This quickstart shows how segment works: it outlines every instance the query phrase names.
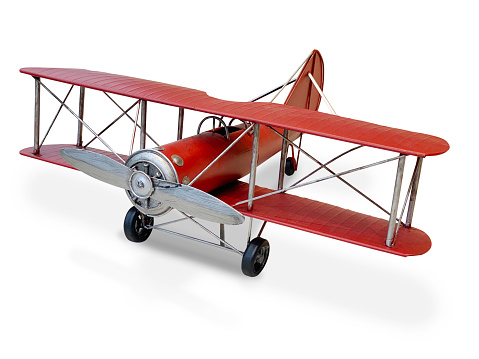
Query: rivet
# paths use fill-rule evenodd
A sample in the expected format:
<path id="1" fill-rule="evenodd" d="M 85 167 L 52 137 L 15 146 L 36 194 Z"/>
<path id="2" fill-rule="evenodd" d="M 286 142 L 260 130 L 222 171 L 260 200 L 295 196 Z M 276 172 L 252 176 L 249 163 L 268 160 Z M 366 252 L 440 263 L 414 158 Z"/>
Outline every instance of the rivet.
<path id="1" fill-rule="evenodd" d="M 190 183 L 190 178 L 188 176 L 184 176 L 182 182 L 182 184 L 187 185 Z"/>
<path id="2" fill-rule="evenodd" d="M 180 156 L 176 155 L 172 155 L 171 158 L 173 162 L 174 163 L 178 166 L 181 167 L 184 165 L 184 161 L 183 160 Z"/>

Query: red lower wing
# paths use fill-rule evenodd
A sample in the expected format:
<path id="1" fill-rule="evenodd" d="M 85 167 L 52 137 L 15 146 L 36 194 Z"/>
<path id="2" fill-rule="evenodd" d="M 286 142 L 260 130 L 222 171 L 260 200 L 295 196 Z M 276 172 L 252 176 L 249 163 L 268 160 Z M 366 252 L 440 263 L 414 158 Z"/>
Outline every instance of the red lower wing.
<path id="1" fill-rule="evenodd" d="M 397 238 L 394 247 L 390 248 L 385 245 L 388 225 L 389 221 L 317 201 L 285 193 L 254 200 L 253 210 L 248 212 L 246 204 L 234 207 L 244 215 L 293 228 L 336 239 L 400 256 L 409 256 L 425 254 L 431 247 L 431 242 L 427 234 L 418 229 L 401 227 L 398 232 Z M 211 193 L 231 206 L 248 197 L 248 184 L 238 181 Z M 256 186 L 255 192 L 256 196 L 272 192 L 272 190 Z"/>

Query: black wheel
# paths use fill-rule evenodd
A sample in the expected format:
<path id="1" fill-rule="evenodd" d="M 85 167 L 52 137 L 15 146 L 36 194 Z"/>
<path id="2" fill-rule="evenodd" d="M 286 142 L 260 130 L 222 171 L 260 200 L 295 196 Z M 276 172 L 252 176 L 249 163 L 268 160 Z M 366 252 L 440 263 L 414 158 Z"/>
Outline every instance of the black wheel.
<path id="1" fill-rule="evenodd" d="M 289 156 L 286 160 L 285 167 L 285 174 L 289 176 L 293 175 L 295 171 L 295 162 L 294 158 L 290 157 Z"/>
<path id="2" fill-rule="evenodd" d="M 146 216 L 140 212 L 137 208 L 133 207 L 127 212 L 125 217 L 124 224 L 124 232 L 127 239 L 133 242 L 143 242 L 148 238 L 152 231 L 152 229 L 145 228 L 145 226 L 153 225 L 154 221 L 153 217 Z"/>
<path id="3" fill-rule="evenodd" d="M 254 277 L 260 274 L 266 264 L 269 254 L 270 250 L 270 246 L 268 241 L 260 237 L 256 237 L 249 243 L 243 255 L 241 267 L 243 273 L 247 276 Z"/>

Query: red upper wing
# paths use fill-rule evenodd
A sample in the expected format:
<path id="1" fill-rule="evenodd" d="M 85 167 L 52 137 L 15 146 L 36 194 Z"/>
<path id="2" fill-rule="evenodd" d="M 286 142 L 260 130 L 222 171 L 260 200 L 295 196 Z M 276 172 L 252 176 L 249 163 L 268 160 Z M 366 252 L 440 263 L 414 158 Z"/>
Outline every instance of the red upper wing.
<path id="1" fill-rule="evenodd" d="M 280 104 L 225 101 L 208 96 L 205 92 L 158 82 L 119 75 L 79 69 L 33 68 L 22 68 L 22 73 L 75 85 L 153 102 L 244 120 L 310 134 L 420 157 L 442 154 L 450 148 L 445 140 L 434 136 L 392 128 L 342 117 Z"/>

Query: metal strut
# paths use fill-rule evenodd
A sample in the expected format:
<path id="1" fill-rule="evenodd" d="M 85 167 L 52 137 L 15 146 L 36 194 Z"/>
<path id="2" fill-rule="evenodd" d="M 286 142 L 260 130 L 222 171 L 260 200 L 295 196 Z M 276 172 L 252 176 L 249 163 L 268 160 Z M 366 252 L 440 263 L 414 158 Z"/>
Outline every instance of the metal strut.
<path id="1" fill-rule="evenodd" d="M 391 208 L 391 212 L 389 220 L 387 236 L 386 241 L 386 247 L 393 247 L 396 230 L 396 221 L 399 201 L 403 176 L 404 172 L 405 160 L 405 155 L 402 155 L 399 157 L 397 171 L 392 203 Z"/>
<path id="2" fill-rule="evenodd" d="M 101 141 L 103 145 L 109 149 L 115 156 L 119 158 L 122 163 L 125 163 L 125 160 L 116 152 L 90 127 L 68 106 L 65 104 L 62 105 L 79 121 L 96 137 Z M 41 85 L 45 89 L 59 102 L 62 103 L 61 99 L 58 98 L 46 85 L 42 83 L 38 77 L 34 77 L 36 83 Z M 38 102 L 38 122 L 36 118 L 35 125 L 35 136 L 37 136 L 37 131 L 36 126 L 39 125 L 39 104 Z M 38 139 L 36 139 L 36 143 L 38 147 Z M 38 91 L 38 100 L 39 98 L 39 89 Z M 37 109 L 37 105 L 36 103 L 35 110 Z M 37 111 L 34 112 L 37 114 Z"/>
<path id="3" fill-rule="evenodd" d="M 40 150 L 39 141 L 40 133 L 40 91 L 41 87 L 40 86 L 41 82 L 39 77 L 34 77 L 35 81 L 35 95 L 34 118 L 34 154 L 39 154 Z"/>
<path id="4" fill-rule="evenodd" d="M 251 166 L 249 182 L 248 199 L 248 211 L 251 211 L 253 207 L 253 199 L 255 191 L 255 185 L 257 165 L 259 151 L 259 147 L 260 125 L 258 124 L 254 124 L 253 133 L 252 157 L 251 162 Z"/>
<path id="5" fill-rule="evenodd" d="M 84 111 L 85 91 L 85 87 L 80 87 L 79 100 L 79 116 L 83 121 L 84 117 Z M 83 125 L 81 121 L 78 121 L 77 140 L 77 147 L 82 147 L 82 146 L 83 138 L 82 140 L 83 132 Z"/>
<path id="6" fill-rule="evenodd" d="M 285 129 L 284 128 L 283 135 L 283 140 L 281 153 L 279 170 L 278 181 L 278 185 L 277 189 L 282 189 L 284 184 L 285 168 L 287 158 L 288 148 L 288 142 L 289 130 Z"/>
<path id="7" fill-rule="evenodd" d="M 126 111 L 110 96 L 106 92 L 102 92 L 122 111 L 122 112 L 128 112 L 128 110 Z M 157 147 L 160 147 L 159 143 L 150 135 L 147 133 L 146 132 L 147 137 L 153 142 L 154 142 Z M 133 123 L 135 123 L 135 120 L 127 113 L 126 114 L 126 115 L 130 120 Z M 136 104 L 139 100 L 138 101 L 134 103 Z M 138 125 L 137 125 L 138 127 L 140 126 Z"/>
<path id="8" fill-rule="evenodd" d="M 407 216 L 406 218 L 406 222 L 405 226 L 407 227 L 411 227 L 412 219 L 415 206 L 416 199 L 419 182 L 421 170 L 422 168 L 423 159 L 422 157 L 418 157 L 416 163 L 411 193 Z"/>
<path id="9" fill-rule="evenodd" d="M 183 138 L 183 134 L 184 118 L 184 108 L 179 107 L 178 122 L 177 138 L 178 142 L 180 140 Z"/>
<path id="10" fill-rule="evenodd" d="M 105 132 L 119 120 L 128 112 L 139 103 L 139 100 L 138 100 L 133 104 L 128 108 L 129 109 L 123 111 L 121 115 L 119 116 L 108 125 L 101 131 L 97 134 L 100 136 Z M 84 147 L 86 148 L 87 147 L 96 139 L 98 138 L 94 137 L 93 138 L 93 139 L 88 142 Z M 79 116 L 82 118 L 84 117 Z"/>
<path id="11" fill-rule="evenodd" d="M 153 229 L 161 231 L 195 241 L 215 247 L 230 251 L 238 254 L 242 256 L 244 253 L 233 246 L 225 240 L 225 235 L 224 224 L 220 224 L 220 236 L 218 236 L 195 220 L 193 216 L 190 216 L 183 212 L 179 211 L 185 218 L 182 218 L 159 224 L 150 226 L 146 226 L 147 229 Z M 213 243 L 202 239 L 180 233 L 162 228 L 163 226 L 183 221 L 185 220 L 190 220 L 203 230 L 218 240 L 220 244 Z"/>
<path id="12" fill-rule="evenodd" d="M 285 140 L 292 146 L 312 160 L 317 163 L 320 167 L 303 178 L 295 183 L 293 186 L 295 186 L 316 172 L 324 168 L 333 175 L 336 175 L 336 173 L 327 167 L 327 165 L 348 153 L 363 147 L 360 145 L 342 153 L 331 160 L 323 164 L 316 159 L 311 155 L 293 142 L 282 135 L 271 126 L 266 126 L 270 129 Z M 389 216 L 390 212 L 388 211 L 361 191 L 340 176 L 336 176 L 339 180 L 370 202 Z"/>
<path id="13" fill-rule="evenodd" d="M 251 165 L 249 183 L 248 200 L 244 202 L 247 202 L 247 208 L 250 212 L 253 208 L 253 202 L 255 190 L 255 185 L 257 165 L 259 151 L 259 147 L 260 125 L 258 124 L 254 124 L 253 131 L 253 141 L 252 150 Z M 251 241 L 252 227 L 253 219 L 254 218 L 250 217 L 248 233 L 247 240 L 248 245 Z"/>
<path id="14" fill-rule="evenodd" d="M 234 204 L 233 207 L 242 204 L 263 198 L 280 193 L 282 193 L 293 189 L 303 187 L 315 183 L 347 174 L 355 172 L 372 167 L 389 162 L 399 159 L 402 155 L 394 157 L 388 159 L 376 162 L 366 165 L 362 166 L 352 169 L 337 173 L 336 174 L 309 181 L 305 183 L 300 184 L 271 192 L 266 194 L 255 197 L 250 197 L 246 200 L 240 201 Z"/>
<path id="15" fill-rule="evenodd" d="M 145 149 L 146 143 L 146 120 L 147 106 L 147 102 L 144 100 L 140 100 L 140 112 L 141 118 L 140 139 L 140 149 Z"/>
<path id="16" fill-rule="evenodd" d="M 63 108 L 65 103 L 69 96 L 74 86 L 72 85 L 69 90 L 67 94 L 61 104 L 59 109 L 58 109 L 56 114 L 44 136 L 42 140 L 39 145 L 39 148 L 41 148 L 51 130 L 58 117 L 60 113 L 62 108 Z"/>

